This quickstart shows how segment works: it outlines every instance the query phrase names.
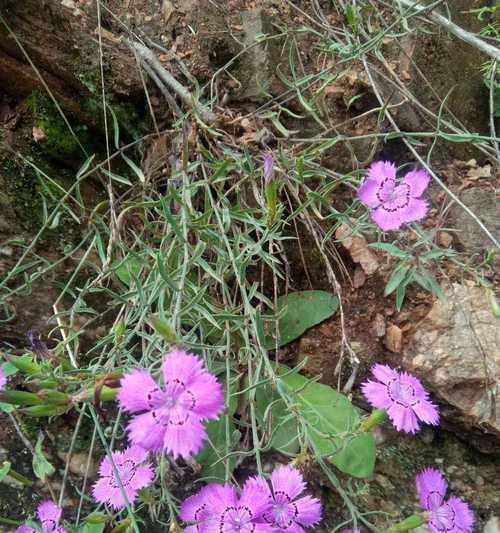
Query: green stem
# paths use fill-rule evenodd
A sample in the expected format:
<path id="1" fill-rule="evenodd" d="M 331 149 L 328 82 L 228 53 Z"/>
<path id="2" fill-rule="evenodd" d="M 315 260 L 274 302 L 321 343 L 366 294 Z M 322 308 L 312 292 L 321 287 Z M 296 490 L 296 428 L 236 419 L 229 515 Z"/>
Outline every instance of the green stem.
<path id="1" fill-rule="evenodd" d="M 26 486 L 27 487 L 31 487 L 34 485 L 34 481 L 32 481 L 23 475 L 17 472 L 11 468 L 8 472 L 8 474 L 7 475 Z"/>
<path id="2" fill-rule="evenodd" d="M 370 415 L 361 422 L 359 429 L 362 432 L 369 432 L 375 427 L 381 424 L 387 420 L 387 414 L 385 410 L 379 409 L 374 409 Z"/>
<path id="3" fill-rule="evenodd" d="M 408 517 L 402 521 L 388 529 L 386 533 L 398 533 L 403 532 L 420 527 L 427 522 L 427 517 L 426 513 L 422 513 L 418 514 L 415 514 Z"/>

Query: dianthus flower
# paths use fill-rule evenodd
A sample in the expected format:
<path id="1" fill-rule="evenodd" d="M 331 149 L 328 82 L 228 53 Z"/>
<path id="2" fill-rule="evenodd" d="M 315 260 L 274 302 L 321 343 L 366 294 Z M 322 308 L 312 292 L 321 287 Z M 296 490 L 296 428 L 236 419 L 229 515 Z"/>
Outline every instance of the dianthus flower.
<path id="1" fill-rule="evenodd" d="M 396 165 L 388 161 L 377 161 L 371 164 L 367 176 L 358 191 L 358 198 L 365 205 L 373 210 L 371 215 L 374 222 L 384 231 L 397 230 L 404 224 L 422 219 L 426 216 L 428 209 L 427 202 L 420 198 L 429 184 L 430 176 L 425 170 L 413 170 L 409 172 L 397 183 L 396 178 Z"/>
<path id="2" fill-rule="evenodd" d="M 147 457 L 148 452 L 139 446 L 132 446 L 122 451 L 114 451 L 111 455 L 124 491 L 129 502 L 132 503 L 135 499 L 139 490 L 151 484 L 154 477 L 154 471 L 151 464 L 145 462 Z M 100 476 L 93 487 L 93 495 L 96 500 L 102 503 L 106 503 L 116 509 L 120 509 L 126 506 L 126 502 L 124 497 L 118 480 L 109 457 L 105 457 L 100 464 L 99 471 Z"/>
<path id="3" fill-rule="evenodd" d="M 51 501 L 43 501 L 38 505 L 37 514 L 41 524 L 41 529 L 34 529 L 27 525 L 19 526 L 14 533 L 39 533 L 40 531 L 43 533 L 66 533 L 65 527 L 59 526 L 59 524 L 63 510 Z"/>
<path id="4" fill-rule="evenodd" d="M 137 414 L 129 423 L 128 428 L 130 441 L 148 450 L 158 450 L 163 449 L 175 456 L 187 458 L 199 451 L 207 437 L 203 422 L 217 418 L 224 407 L 222 388 L 214 376 L 207 371 L 201 359 L 194 355 L 183 351 L 173 351 L 167 355 L 162 365 L 164 389 L 159 386 L 148 371 L 136 369 L 122 378 L 118 395 L 119 405 L 127 412 Z"/>
<path id="5" fill-rule="evenodd" d="M 439 422 L 439 415 L 437 407 L 428 399 L 428 395 L 421 383 L 417 378 L 405 372 L 399 372 L 385 365 L 377 364 L 372 369 L 372 374 L 378 381 L 369 380 L 361 385 L 362 392 L 370 404 L 376 408 L 384 410 L 387 414 L 398 431 L 414 433 L 420 428 L 419 421 L 436 426 Z"/>
<path id="6" fill-rule="evenodd" d="M 474 516 L 467 503 L 459 498 L 453 496 L 445 500 L 447 485 L 446 481 L 438 470 L 431 468 L 427 468 L 417 475 L 416 480 L 416 486 L 422 508 L 430 514 L 428 521 L 428 525 L 432 533 L 471 533 L 474 522 Z"/>
<path id="7" fill-rule="evenodd" d="M 6 384 L 7 379 L 6 378 L 5 374 L 2 368 L 0 368 L 0 390 L 3 390 Z"/>
<path id="8" fill-rule="evenodd" d="M 259 486 L 246 481 L 239 497 L 235 488 L 227 484 L 209 484 L 196 494 L 186 499 L 181 508 L 180 516 L 183 521 L 194 523 L 184 529 L 185 533 L 270 533 L 276 531 L 271 525 L 264 520 L 264 513 L 270 509 L 270 503 L 267 493 Z"/>
<path id="9" fill-rule="evenodd" d="M 264 518 L 274 529 L 278 533 L 304 533 L 304 529 L 317 524 L 321 519 L 321 504 L 319 500 L 308 495 L 299 497 L 306 489 L 306 485 L 300 472 L 295 468 L 288 466 L 280 466 L 273 471 L 271 478 L 271 489 L 265 479 L 258 477 L 251 478 L 248 483 L 255 488 L 259 488 L 267 494 L 270 504 L 269 510 L 264 513 Z"/>

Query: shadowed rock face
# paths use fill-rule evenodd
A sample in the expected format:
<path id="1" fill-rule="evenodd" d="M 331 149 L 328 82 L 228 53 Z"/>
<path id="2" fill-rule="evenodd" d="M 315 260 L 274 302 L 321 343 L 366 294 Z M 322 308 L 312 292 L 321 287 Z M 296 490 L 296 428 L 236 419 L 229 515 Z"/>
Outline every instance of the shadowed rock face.
<path id="1" fill-rule="evenodd" d="M 481 428 L 486 434 L 476 443 L 487 452 L 488 444 L 500 438 L 500 319 L 493 315 L 487 292 L 482 288 L 454 284 L 446 292 L 446 301 L 436 301 L 428 315 L 416 328 L 413 345 L 403 355 L 404 365 L 422 376 L 434 394 L 455 408 L 457 416 L 447 419 L 451 423 L 474 428 Z"/>

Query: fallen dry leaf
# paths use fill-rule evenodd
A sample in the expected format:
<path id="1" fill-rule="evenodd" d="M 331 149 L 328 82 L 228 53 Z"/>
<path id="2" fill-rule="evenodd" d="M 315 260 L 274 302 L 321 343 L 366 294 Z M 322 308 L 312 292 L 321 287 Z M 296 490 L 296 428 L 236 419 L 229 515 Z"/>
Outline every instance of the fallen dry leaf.
<path id="1" fill-rule="evenodd" d="M 361 235 L 352 235 L 352 230 L 346 224 L 342 224 L 336 231 L 336 237 L 349 252 L 353 261 L 361 265 L 362 268 L 366 275 L 370 275 L 377 271 L 379 264 L 377 257 L 373 251 L 369 249 L 366 239 Z"/>
<path id="2" fill-rule="evenodd" d="M 393 353 L 397 353 L 401 352 L 402 346 L 403 334 L 401 329 L 397 325 L 392 324 L 387 328 L 384 343 L 387 349 Z"/>

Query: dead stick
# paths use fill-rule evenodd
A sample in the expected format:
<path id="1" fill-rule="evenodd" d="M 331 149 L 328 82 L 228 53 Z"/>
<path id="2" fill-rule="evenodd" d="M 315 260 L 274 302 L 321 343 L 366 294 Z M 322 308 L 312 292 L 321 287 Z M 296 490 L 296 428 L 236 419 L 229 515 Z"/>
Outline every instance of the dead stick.
<path id="1" fill-rule="evenodd" d="M 434 10 L 430 10 L 426 14 L 430 19 L 443 27 L 458 38 L 477 48 L 497 61 L 500 61 L 500 50 L 496 47 L 482 40 L 472 33 L 462 28 Z M 412 8 L 417 12 L 429 10 L 427 6 L 423 6 L 411 0 L 399 0 L 400 3 L 407 7 Z"/>
<path id="2" fill-rule="evenodd" d="M 179 95 L 183 102 L 191 108 L 196 108 L 196 102 L 194 97 L 190 91 L 179 82 L 165 69 L 156 56 L 150 49 L 140 43 L 127 40 L 128 45 L 135 51 L 140 59 L 149 65 L 160 79 L 172 90 Z M 212 123 L 216 121 L 216 115 L 202 103 L 198 102 L 197 110 L 203 122 Z"/>

